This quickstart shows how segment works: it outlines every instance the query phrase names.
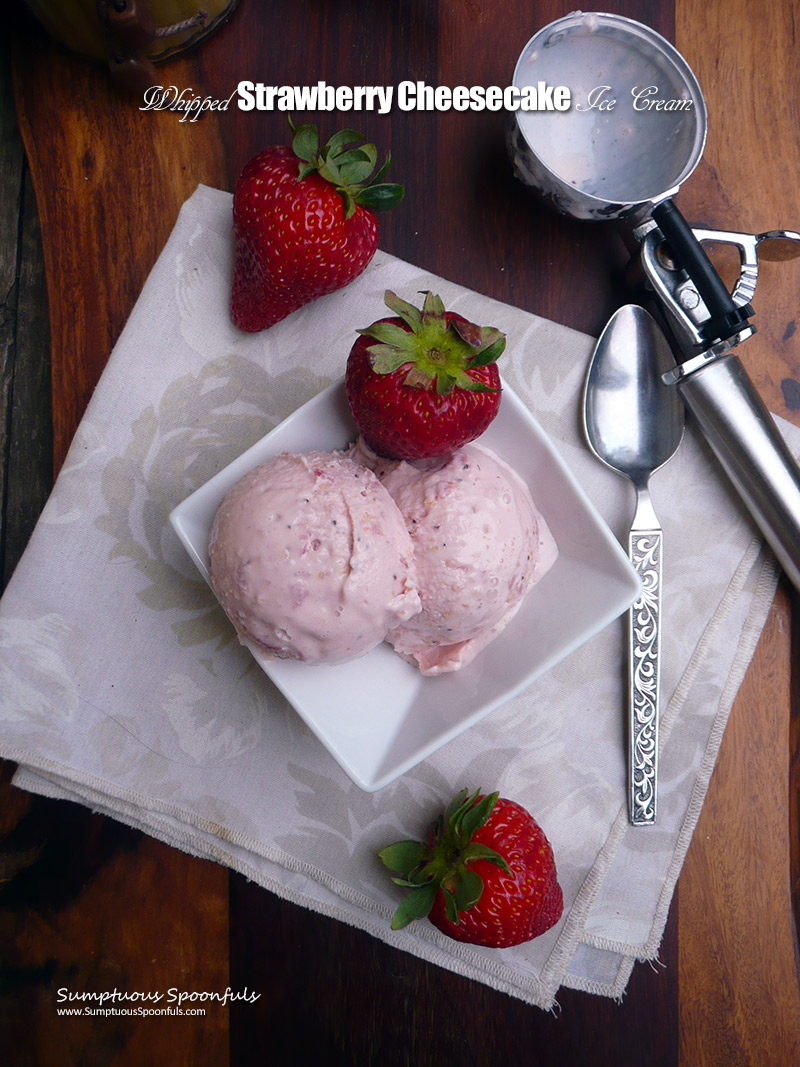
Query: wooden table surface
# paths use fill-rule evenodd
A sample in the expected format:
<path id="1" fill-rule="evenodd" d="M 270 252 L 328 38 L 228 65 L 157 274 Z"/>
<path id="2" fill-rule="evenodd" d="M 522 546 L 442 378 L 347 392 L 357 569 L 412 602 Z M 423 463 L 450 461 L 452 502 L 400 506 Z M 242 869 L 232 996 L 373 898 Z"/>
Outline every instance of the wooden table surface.
<path id="1" fill-rule="evenodd" d="M 800 1063 L 800 1000 L 794 918 L 798 900 L 798 639 L 800 620 L 795 597 L 784 578 L 730 720 L 706 803 L 674 898 L 658 966 L 636 965 L 624 1003 L 563 990 L 551 1015 L 387 947 L 371 937 L 285 902 L 220 866 L 188 856 L 75 805 L 31 797 L 9 786 L 13 767 L 4 765 L 0 790 L 0 1059 L 14 1064 L 416 1064 L 507 1064 L 790 1065 Z M 184 201 L 200 182 L 230 190 L 241 167 L 262 146 L 287 140 L 284 115 L 234 109 L 182 124 L 171 112 L 145 112 L 113 91 L 103 70 L 63 50 L 22 14 L 3 45 L 0 268 L 0 445 L 2 449 L 0 568 L 8 580 L 103 366 Z M 626 255 L 615 227 L 574 222 L 548 213 L 512 179 L 497 113 L 405 112 L 343 116 L 394 156 L 393 177 L 406 183 L 405 201 L 380 223 L 383 249 L 495 297 L 597 336 L 614 307 L 631 299 L 623 280 Z M 516 58 L 532 32 L 572 8 L 555 0 L 381 0 L 244 0 L 230 22 L 200 49 L 162 68 L 163 81 L 219 100 L 229 97 L 241 77 L 272 84 L 396 85 L 407 78 L 445 85 L 508 85 Z M 793 0 L 777 0 L 758 9 L 742 0 L 628 0 L 603 7 L 646 22 L 675 43 L 699 77 L 711 122 L 704 159 L 679 196 L 680 207 L 693 224 L 755 232 L 800 226 L 800 78 Z M 800 265 L 765 264 L 755 299 L 757 334 L 739 353 L 773 412 L 800 423 L 800 334 L 796 330 Z M 204 1018 L 68 1020 L 56 1015 L 55 990 L 64 985 L 90 989 L 245 988 L 260 993 L 257 1003 L 210 1008 Z M 328 133 L 342 116 L 316 116 Z"/>

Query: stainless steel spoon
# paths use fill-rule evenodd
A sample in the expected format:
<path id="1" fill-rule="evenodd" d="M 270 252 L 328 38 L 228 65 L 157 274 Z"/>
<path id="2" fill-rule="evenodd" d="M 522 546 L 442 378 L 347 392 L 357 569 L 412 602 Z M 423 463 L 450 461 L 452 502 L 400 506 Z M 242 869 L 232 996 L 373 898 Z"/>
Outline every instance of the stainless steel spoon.
<path id="1" fill-rule="evenodd" d="M 604 464 L 631 480 L 636 491 L 636 508 L 629 536 L 629 556 L 642 581 L 642 593 L 630 610 L 629 663 L 628 805 L 631 824 L 653 824 L 656 817 L 659 701 L 662 531 L 649 494 L 649 477 L 669 460 L 681 443 L 684 427 L 684 405 L 675 388 L 662 383 L 662 375 L 676 365 L 667 340 L 650 314 L 637 305 L 626 305 L 611 317 L 598 342 L 589 367 L 584 393 L 584 429 L 591 449 Z"/>

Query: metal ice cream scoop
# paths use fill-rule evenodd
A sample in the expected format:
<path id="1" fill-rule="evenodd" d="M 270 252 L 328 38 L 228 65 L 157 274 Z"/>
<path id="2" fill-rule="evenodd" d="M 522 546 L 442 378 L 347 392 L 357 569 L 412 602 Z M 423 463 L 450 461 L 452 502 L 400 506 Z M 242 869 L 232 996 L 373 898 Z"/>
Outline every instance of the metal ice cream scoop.
<path id="1" fill-rule="evenodd" d="M 685 221 L 673 199 L 699 162 L 705 146 L 708 116 L 699 83 L 683 57 L 665 39 L 643 24 L 614 14 L 574 12 L 539 30 L 526 45 L 514 71 L 514 83 L 519 89 L 542 82 L 571 88 L 573 101 L 568 110 L 509 112 L 508 144 L 518 178 L 545 196 L 559 211 L 580 219 L 625 219 L 637 246 L 636 265 L 659 304 L 680 351 L 680 363 L 667 377 L 690 411 L 793 584 L 800 591 L 800 469 L 734 350 L 754 334 L 752 305 L 760 260 L 782 260 L 800 257 L 800 233 L 783 229 L 754 234 L 694 228 Z M 740 274 L 731 293 L 718 275 L 705 249 L 712 244 L 734 246 L 740 257 Z"/>
<path id="2" fill-rule="evenodd" d="M 585 383 L 583 413 L 586 437 L 595 455 L 608 466 L 630 480 L 636 491 L 636 509 L 629 536 L 629 556 L 642 581 L 642 593 L 630 610 L 629 671 L 628 801 L 631 824 L 652 824 L 656 819 L 661 614 L 662 531 L 649 494 L 649 477 L 669 460 L 681 443 L 684 427 L 684 407 L 674 388 L 667 387 L 661 378 L 675 365 L 669 344 L 653 318 L 640 306 L 628 305 L 619 309 L 611 318 L 597 343 Z"/>

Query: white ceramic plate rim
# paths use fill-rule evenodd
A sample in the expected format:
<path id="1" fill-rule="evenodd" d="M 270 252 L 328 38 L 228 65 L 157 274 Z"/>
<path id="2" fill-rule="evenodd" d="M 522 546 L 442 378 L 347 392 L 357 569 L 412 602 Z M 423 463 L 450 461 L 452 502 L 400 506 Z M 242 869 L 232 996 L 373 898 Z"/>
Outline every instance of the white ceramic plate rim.
<path id="1" fill-rule="evenodd" d="M 383 788 L 524 689 L 625 611 L 640 596 L 640 581 L 625 553 L 529 410 L 505 381 L 500 413 L 480 440 L 512 465 L 528 483 L 561 549 L 553 568 L 527 596 L 520 611 L 505 630 L 471 665 L 453 674 L 426 679 L 384 644 L 349 665 L 313 667 L 292 661 L 271 661 L 250 642 L 245 642 L 256 661 L 346 773 L 362 790 L 373 791 Z M 216 508 L 228 489 L 252 468 L 279 453 L 344 448 L 357 436 L 344 395 L 343 380 L 339 380 L 305 404 L 183 501 L 170 514 L 171 525 L 209 586 L 207 540 Z"/>

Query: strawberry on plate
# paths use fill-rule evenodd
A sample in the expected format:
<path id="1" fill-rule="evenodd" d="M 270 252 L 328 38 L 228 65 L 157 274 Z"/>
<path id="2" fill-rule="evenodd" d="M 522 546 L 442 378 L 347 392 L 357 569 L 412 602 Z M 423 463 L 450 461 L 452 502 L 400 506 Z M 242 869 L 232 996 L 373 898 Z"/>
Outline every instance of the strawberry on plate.
<path id="1" fill-rule="evenodd" d="M 373 144 L 364 144 L 361 134 L 349 129 L 338 132 L 320 149 L 317 127 L 310 123 L 294 128 L 292 147 L 276 146 L 265 148 L 245 165 L 235 187 L 233 205 L 235 253 L 230 315 L 235 325 L 248 332 L 258 332 L 278 322 L 300 306 L 349 284 L 366 268 L 378 245 L 378 226 L 374 212 L 394 207 L 403 196 L 402 186 L 383 182 L 390 158 L 368 182 L 377 162 L 377 150 Z"/>
<path id="2" fill-rule="evenodd" d="M 455 940 L 488 947 L 503 948 L 521 944 L 543 934 L 558 922 L 563 912 L 563 898 L 551 846 L 539 825 L 523 807 L 494 793 L 486 796 L 461 790 L 438 820 L 432 837 L 427 844 L 403 840 L 378 852 L 382 863 L 399 876 L 392 880 L 409 890 L 392 920 L 392 929 L 402 929 L 412 921 L 428 916 L 434 925 Z"/>
<path id="3" fill-rule="evenodd" d="M 422 310 L 386 290 L 385 303 L 396 315 L 381 319 L 361 331 L 349 354 L 345 379 L 348 402 L 359 432 L 372 450 L 385 458 L 409 460 L 447 456 L 482 434 L 500 410 L 501 382 L 496 361 L 505 348 L 505 336 L 495 327 L 479 327 L 453 311 L 446 311 L 440 297 L 426 291 Z"/>

